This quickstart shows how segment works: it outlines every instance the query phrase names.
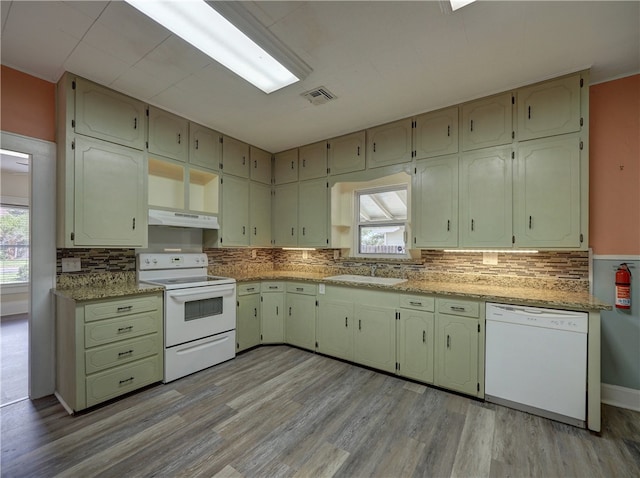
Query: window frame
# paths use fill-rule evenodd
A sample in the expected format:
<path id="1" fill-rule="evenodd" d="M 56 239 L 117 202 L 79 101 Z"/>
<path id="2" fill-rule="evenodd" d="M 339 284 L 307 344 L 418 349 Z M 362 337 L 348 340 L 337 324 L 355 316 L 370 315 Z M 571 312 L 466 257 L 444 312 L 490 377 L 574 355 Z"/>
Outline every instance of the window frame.
<path id="1" fill-rule="evenodd" d="M 31 280 L 30 276 L 31 272 L 31 216 L 32 212 L 27 199 L 4 196 L 0 198 L 0 207 L 5 208 L 22 209 L 27 212 L 27 244 L 19 247 L 25 247 L 27 251 L 26 268 L 27 266 L 27 277 L 25 281 L 2 282 L 0 280 L 0 285 L 4 288 L 8 288 L 18 290 L 30 284 Z"/>
<path id="2" fill-rule="evenodd" d="M 398 259 L 406 259 L 410 258 L 408 239 L 410 205 L 410 191 L 409 184 L 405 183 L 398 184 L 372 187 L 363 188 L 354 190 L 354 211 L 353 257 L 365 258 Z M 369 195 L 379 193 L 397 191 L 406 191 L 406 218 L 403 220 L 390 220 L 372 221 L 362 222 L 360 214 L 360 197 L 363 195 Z M 365 253 L 361 252 L 361 228 L 364 227 L 388 227 L 399 226 L 404 227 L 403 237 L 404 247 L 404 252 L 399 254 L 371 253 Z"/>

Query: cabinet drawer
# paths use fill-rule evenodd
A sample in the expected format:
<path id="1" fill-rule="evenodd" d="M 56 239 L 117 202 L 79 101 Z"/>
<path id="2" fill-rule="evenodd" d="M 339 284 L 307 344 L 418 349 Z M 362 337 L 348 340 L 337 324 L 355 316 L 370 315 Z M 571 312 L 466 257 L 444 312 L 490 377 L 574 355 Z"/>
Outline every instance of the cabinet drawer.
<path id="1" fill-rule="evenodd" d="M 261 292 L 261 283 L 247 283 L 245 284 L 237 284 L 237 296 L 241 296 L 253 294 Z"/>
<path id="2" fill-rule="evenodd" d="M 261 285 L 261 292 L 283 292 L 284 290 L 284 283 L 280 282 L 263 282 Z"/>
<path id="3" fill-rule="evenodd" d="M 434 312 L 434 307 L 435 299 L 432 297 L 421 296 L 407 295 L 400 295 L 400 307 L 404 308 Z"/>
<path id="4" fill-rule="evenodd" d="M 109 399 L 129 392 L 141 387 L 162 380 L 161 354 L 152 357 L 113 369 L 103 372 L 98 373 L 86 378 L 86 397 L 87 407 L 94 405 Z"/>
<path id="5" fill-rule="evenodd" d="M 109 368 L 138 360 L 159 353 L 161 349 L 159 334 L 155 333 L 141 338 L 122 341 L 112 344 L 91 349 L 85 352 L 85 368 L 86 374 L 94 373 Z"/>
<path id="6" fill-rule="evenodd" d="M 160 331 L 161 326 L 160 314 L 156 312 L 152 312 L 115 319 L 109 319 L 85 325 L 85 347 L 91 347 L 105 344 L 120 340 L 136 337 Z"/>
<path id="7" fill-rule="evenodd" d="M 469 317 L 478 318 L 479 316 L 479 302 L 460 299 L 438 299 L 438 312 L 445 314 Z"/>
<path id="8" fill-rule="evenodd" d="M 313 284 L 291 283 L 287 283 L 287 293 L 295 293 L 309 295 L 317 295 L 317 285 Z"/>
<path id="9" fill-rule="evenodd" d="M 97 303 L 93 303 L 85 305 L 85 322 L 89 322 L 104 319 L 150 311 L 154 311 L 158 309 L 158 303 L 157 296 L 148 296 L 146 297 L 139 297 L 120 300 L 113 300 Z"/>

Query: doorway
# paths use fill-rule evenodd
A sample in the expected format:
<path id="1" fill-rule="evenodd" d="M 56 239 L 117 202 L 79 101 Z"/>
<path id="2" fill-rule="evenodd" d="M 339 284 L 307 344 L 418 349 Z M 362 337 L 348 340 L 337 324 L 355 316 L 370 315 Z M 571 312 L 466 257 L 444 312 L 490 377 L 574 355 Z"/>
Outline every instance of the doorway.
<path id="1" fill-rule="evenodd" d="M 28 365 L 29 349 L 28 340 L 30 271 L 30 183 L 30 154 L 0 148 L 0 292 L 1 296 L 0 319 L 0 407 L 28 397 Z"/>

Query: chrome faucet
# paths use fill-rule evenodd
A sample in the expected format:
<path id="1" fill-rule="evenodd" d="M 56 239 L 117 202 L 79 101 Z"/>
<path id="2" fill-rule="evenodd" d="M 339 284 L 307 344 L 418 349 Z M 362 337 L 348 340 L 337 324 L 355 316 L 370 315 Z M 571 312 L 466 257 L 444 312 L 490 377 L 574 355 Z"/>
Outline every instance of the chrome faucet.
<path id="1" fill-rule="evenodd" d="M 376 264 L 372 264 L 371 267 L 371 276 L 374 277 L 375 275 L 375 273 L 378 267 Z"/>

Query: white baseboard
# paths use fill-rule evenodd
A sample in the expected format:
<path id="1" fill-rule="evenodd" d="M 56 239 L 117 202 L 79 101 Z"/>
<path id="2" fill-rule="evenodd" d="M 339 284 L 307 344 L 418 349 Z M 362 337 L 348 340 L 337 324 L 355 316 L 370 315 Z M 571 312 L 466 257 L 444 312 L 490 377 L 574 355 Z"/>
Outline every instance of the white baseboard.
<path id="1" fill-rule="evenodd" d="M 640 390 L 638 390 L 602 383 L 601 386 L 601 402 L 610 405 L 636 411 L 640 411 Z"/>
<path id="2" fill-rule="evenodd" d="M 13 315 L 20 314 L 28 313 L 29 309 L 29 304 L 27 300 L 11 301 L 3 300 L 1 305 L 0 312 L 1 316 Z"/>

